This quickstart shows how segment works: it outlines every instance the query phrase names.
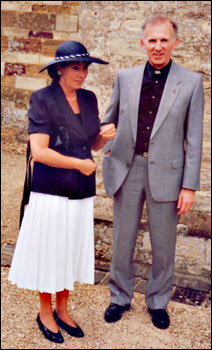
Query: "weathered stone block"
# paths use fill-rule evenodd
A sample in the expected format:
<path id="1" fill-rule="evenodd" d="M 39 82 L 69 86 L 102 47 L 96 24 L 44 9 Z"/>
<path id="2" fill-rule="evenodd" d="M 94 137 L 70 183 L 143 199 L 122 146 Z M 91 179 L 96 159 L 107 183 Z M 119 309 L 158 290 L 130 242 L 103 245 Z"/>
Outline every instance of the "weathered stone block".
<path id="1" fill-rule="evenodd" d="M 2 87 L 13 88 L 15 87 L 15 76 L 8 76 L 2 75 L 1 78 L 1 85 Z M 2 96 L 3 99 L 3 91 L 1 96 Z"/>
<path id="2" fill-rule="evenodd" d="M 32 1 L 2 1 L 1 4 L 1 8 L 2 10 L 15 11 L 22 11 L 22 12 L 26 11 L 26 12 L 31 10 L 32 6 Z"/>
<path id="3" fill-rule="evenodd" d="M 8 46 L 8 39 L 5 35 L 1 35 L 1 51 L 3 51 L 7 50 Z"/>
<path id="4" fill-rule="evenodd" d="M 50 56 L 54 57 L 55 55 L 56 50 L 58 46 L 64 42 L 64 39 L 63 41 L 53 40 L 45 40 L 42 45 L 42 55 L 49 56 Z"/>
<path id="5" fill-rule="evenodd" d="M 36 38 L 31 38 L 27 39 L 14 37 L 14 38 L 9 40 L 8 47 L 9 51 L 15 51 L 29 53 L 29 52 L 40 53 L 41 51 L 41 40 Z"/>
<path id="6" fill-rule="evenodd" d="M 26 69 L 26 76 L 31 77 L 36 77 L 40 78 L 41 76 L 39 72 L 40 70 L 43 66 L 43 65 L 27 64 L 25 65 Z M 45 70 L 42 74 L 42 78 L 47 78 L 48 76 L 47 70 L 46 72 Z"/>
<path id="7" fill-rule="evenodd" d="M 50 5 L 57 5 L 60 6 L 58 5 L 62 6 L 64 2 L 62 1 L 42 1 L 43 4 Z"/>
<path id="8" fill-rule="evenodd" d="M 52 39 L 53 38 L 53 34 L 50 32 L 40 31 L 36 32 L 38 31 L 34 31 L 30 30 L 29 33 L 29 37 L 42 38 L 48 39 Z"/>
<path id="9" fill-rule="evenodd" d="M 32 5 L 32 11 L 36 12 L 45 13 L 63 14 L 71 14 L 72 12 L 72 10 L 70 6 L 62 5 L 63 6 L 55 4 L 53 1 L 54 5 L 49 5 L 51 4 L 46 5 L 44 4 L 40 5 L 36 4 Z"/>
<path id="10" fill-rule="evenodd" d="M 71 6 L 69 5 L 74 6 L 79 6 L 80 5 L 80 1 L 63 1 L 64 6 L 65 5 L 68 5 Z"/>
<path id="11" fill-rule="evenodd" d="M 78 16 L 72 15 L 57 15 L 56 18 L 56 29 L 57 31 L 72 32 L 77 32 L 78 28 Z"/>
<path id="12" fill-rule="evenodd" d="M 26 13 L 21 13 L 18 15 L 17 22 L 19 27 L 21 28 L 25 28 L 30 30 L 45 31 L 52 31 L 55 27 L 55 20 L 56 16 L 53 14 L 43 14 L 39 13 L 25 12 Z"/>
<path id="13" fill-rule="evenodd" d="M 39 64 L 43 66 L 44 65 L 53 60 L 54 59 L 54 55 L 50 56 L 46 56 L 40 55 L 39 58 Z"/>
<path id="14" fill-rule="evenodd" d="M 139 279 L 139 283 L 135 286 L 134 291 L 135 292 L 136 292 L 140 293 L 145 294 L 146 288 L 146 283 L 148 283 L 144 280 Z"/>
<path id="15" fill-rule="evenodd" d="M 15 75 L 21 75 L 25 74 L 26 70 L 26 69 L 25 65 L 16 63 L 15 64 L 13 63 L 5 63 L 5 68 L 4 73 L 6 76 Z"/>
<path id="16" fill-rule="evenodd" d="M 35 64 L 39 64 L 40 62 L 40 54 L 23 53 L 18 53 L 17 55 L 17 59 L 16 61 L 20 63 L 25 63 L 30 64 L 28 63 Z"/>
<path id="17" fill-rule="evenodd" d="M 16 52 L 9 52 L 7 49 L 5 52 L 4 50 L 1 54 L 1 61 L 4 62 L 16 63 L 17 62 L 19 63 L 18 57 L 18 53 Z"/>
<path id="18" fill-rule="evenodd" d="M 20 90 L 6 86 L 2 87 L 1 95 L 3 100 L 8 101 L 21 101 L 27 104 L 29 103 L 29 99 L 32 92 L 30 91 L 24 90 Z M 16 77 L 6 77 L 4 78 L 9 78 L 15 81 L 16 79 Z"/>
<path id="19" fill-rule="evenodd" d="M 25 77 L 18 77 L 20 76 L 16 77 L 16 83 L 15 85 L 16 89 L 20 89 L 27 90 L 36 91 L 34 90 L 40 89 L 46 86 L 46 79 L 41 78 Z"/>
<path id="20" fill-rule="evenodd" d="M 96 270 L 95 273 L 95 284 L 97 284 L 105 277 L 106 273 L 107 272 L 99 271 Z"/>
<path id="21" fill-rule="evenodd" d="M 71 33 L 65 32 L 53 31 L 53 36 L 54 40 L 68 41 L 71 40 L 77 41 L 81 41 L 81 38 L 79 32 L 75 32 Z"/>
<path id="22" fill-rule="evenodd" d="M 6 124 L 11 124 L 15 126 L 19 126 L 23 127 L 27 125 L 27 113 L 26 109 L 14 108 L 5 107 L 3 111 L 3 123 Z"/>
<path id="23" fill-rule="evenodd" d="M 8 244 L 4 246 L 3 246 L 1 250 L 1 266 L 10 266 L 12 261 L 13 253 L 14 253 L 15 245 L 13 244 Z"/>
<path id="24" fill-rule="evenodd" d="M 16 25 L 17 21 L 17 12 L 15 11 L 7 11 L 3 10 L 2 12 L 1 10 L 1 26 L 4 27 L 14 27 Z"/>
<path id="25" fill-rule="evenodd" d="M 178 274 L 180 273 L 175 272 L 174 281 L 173 279 L 173 284 L 179 287 L 188 288 L 190 288 L 196 290 L 200 290 L 205 292 L 209 292 L 211 287 L 210 279 L 204 279 L 197 275 L 193 276 Z"/>

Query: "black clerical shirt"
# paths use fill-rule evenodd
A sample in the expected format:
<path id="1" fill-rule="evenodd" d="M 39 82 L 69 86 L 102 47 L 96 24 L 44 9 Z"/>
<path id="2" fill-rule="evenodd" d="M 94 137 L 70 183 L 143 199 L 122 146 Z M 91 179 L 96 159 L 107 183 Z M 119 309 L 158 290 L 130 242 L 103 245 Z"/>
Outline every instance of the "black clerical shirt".
<path id="1" fill-rule="evenodd" d="M 159 70 L 155 69 L 148 61 L 147 63 L 144 72 L 143 80 L 142 84 L 138 114 L 138 119 L 137 136 L 135 152 L 137 154 L 143 154 L 143 152 L 148 152 L 149 142 L 155 119 L 159 106 L 166 81 L 171 65 L 171 60 L 166 66 Z"/>

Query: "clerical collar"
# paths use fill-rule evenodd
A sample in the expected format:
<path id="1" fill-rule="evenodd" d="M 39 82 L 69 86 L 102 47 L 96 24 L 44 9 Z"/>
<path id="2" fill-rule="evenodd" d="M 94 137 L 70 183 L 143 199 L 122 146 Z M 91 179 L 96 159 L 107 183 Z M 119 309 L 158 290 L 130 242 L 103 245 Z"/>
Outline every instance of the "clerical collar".
<path id="1" fill-rule="evenodd" d="M 172 60 L 170 60 L 168 64 L 162 68 L 161 69 L 157 69 L 150 64 L 148 60 L 147 65 L 147 71 L 150 78 L 152 78 L 154 74 L 159 77 L 163 76 L 167 76 L 169 72 L 172 62 Z"/>

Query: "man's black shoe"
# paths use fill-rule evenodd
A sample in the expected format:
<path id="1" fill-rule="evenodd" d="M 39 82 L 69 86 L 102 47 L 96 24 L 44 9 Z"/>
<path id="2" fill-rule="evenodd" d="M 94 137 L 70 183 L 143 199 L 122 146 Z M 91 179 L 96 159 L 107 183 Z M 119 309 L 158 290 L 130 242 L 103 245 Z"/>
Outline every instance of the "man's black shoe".
<path id="1" fill-rule="evenodd" d="M 117 304 L 111 303 L 107 309 L 106 309 L 104 317 L 105 321 L 110 323 L 111 322 L 115 322 L 121 319 L 122 315 L 122 313 L 129 310 L 130 308 L 130 304 L 123 306 Z"/>
<path id="2" fill-rule="evenodd" d="M 152 309 L 148 308 L 148 312 L 152 315 L 152 322 L 157 328 L 164 329 L 168 328 L 170 324 L 170 321 L 168 313 L 163 309 Z"/>

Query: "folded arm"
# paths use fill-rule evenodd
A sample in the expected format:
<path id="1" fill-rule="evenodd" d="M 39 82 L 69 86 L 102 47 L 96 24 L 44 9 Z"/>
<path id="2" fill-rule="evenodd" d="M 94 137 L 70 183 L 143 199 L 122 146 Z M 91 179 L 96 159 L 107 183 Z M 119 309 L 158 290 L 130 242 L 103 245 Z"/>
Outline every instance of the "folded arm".
<path id="1" fill-rule="evenodd" d="M 92 160 L 88 159 L 82 159 L 66 156 L 59 153 L 49 148 L 49 142 L 50 136 L 46 134 L 36 133 L 31 133 L 30 136 L 30 145 L 33 158 L 34 161 L 42 163 L 47 165 L 53 167 L 68 169 L 74 169 L 78 170 L 83 174 L 87 176 L 91 175 L 97 168 L 95 164 Z"/>

